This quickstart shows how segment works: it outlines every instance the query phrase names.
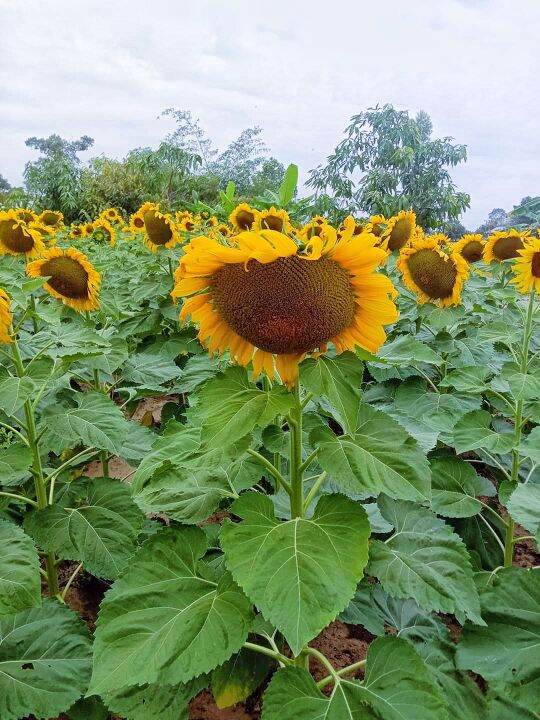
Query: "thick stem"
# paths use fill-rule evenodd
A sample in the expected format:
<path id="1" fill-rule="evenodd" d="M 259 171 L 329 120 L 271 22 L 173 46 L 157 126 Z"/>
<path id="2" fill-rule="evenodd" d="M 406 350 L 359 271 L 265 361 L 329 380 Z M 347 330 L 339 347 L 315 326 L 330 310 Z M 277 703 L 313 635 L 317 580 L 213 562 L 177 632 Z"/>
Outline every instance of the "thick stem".
<path id="1" fill-rule="evenodd" d="M 291 497 L 290 504 L 292 518 L 303 517 L 304 513 L 303 480 L 302 459 L 302 408 L 299 385 L 297 382 L 293 390 L 295 403 L 293 408 L 290 413 L 290 475 Z"/>
<path id="2" fill-rule="evenodd" d="M 102 466 L 102 477 L 109 477 L 109 458 L 108 454 L 106 450 L 102 450 L 100 453 L 100 458 Z M 95 368 L 93 371 L 94 387 L 96 391 L 101 392 L 102 390 L 101 386 L 100 381 L 99 369 Z"/>

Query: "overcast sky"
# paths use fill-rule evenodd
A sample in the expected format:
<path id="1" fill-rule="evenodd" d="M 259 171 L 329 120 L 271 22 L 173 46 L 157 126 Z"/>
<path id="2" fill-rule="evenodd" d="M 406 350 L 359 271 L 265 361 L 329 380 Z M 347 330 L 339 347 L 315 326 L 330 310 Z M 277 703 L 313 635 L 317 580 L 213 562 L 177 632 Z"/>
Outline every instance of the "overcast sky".
<path id="1" fill-rule="evenodd" d="M 351 115 L 375 104 L 389 102 L 401 109 L 428 111 L 438 135 L 449 135 L 468 146 L 469 162 L 453 171 L 455 182 L 472 196 L 471 208 L 463 219 L 470 228 L 479 224 L 493 207 L 510 208 L 525 195 L 540 195 L 540 0 L 380 0 L 376 3 L 359 0 L 275 0 L 266 3 L 253 0 L 114 0 L 0 0 L 1 49 L 0 54 L 0 172 L 12 183 L 20 183 L 24 163 L 37 155 L 23 144 L 27 136 L 57 133 L 72 139 L 86 133 L 96 139 L 91 153 L 121 157 L 132 147 L 154 145 L 173 127 L 168 119 L 155 119 L 165 107 L 190 109 L 221 148 L 248 126 L 260 125 L 271 152 L 284 163 L 297 162 L 302 178 L 336 146 Z"/>

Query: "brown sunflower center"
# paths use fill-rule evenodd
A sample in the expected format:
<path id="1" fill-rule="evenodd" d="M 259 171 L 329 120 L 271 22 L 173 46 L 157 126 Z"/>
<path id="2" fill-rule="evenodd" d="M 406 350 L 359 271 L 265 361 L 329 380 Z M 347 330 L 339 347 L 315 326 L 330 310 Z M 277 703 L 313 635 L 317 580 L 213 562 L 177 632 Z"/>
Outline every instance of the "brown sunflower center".
<path id="1" fill-rule="evenodd" d="M 135 226 L 136 227 L 141 228 L 144 226 L 144 222 L 141 218 L 137 217 L 135 217 L 133 222 Z"/>
<path id="2" fill-rule="evenodd" d="M 401 219 L 397 220 L 390 233 L 388 243 L 388 249 L 393 250 L 401 249 L 409 240 L 411 236 L 412 228 L 411 222 L 406 217 Z"/>
<path id="3" fill-rule="evenodd" d="M 284 222 L 282 218 L 276 215 L 268 215 L 263 218 L 262 223 L 263 227 L 280 232 L 282 231 L 284 226 Z"/>
<path id="4" fill-rule="evenodd" d="M 172 231 L 169 225 L 164 218 L 158 218 L 152 210 L 144 214 L 144 222 L 147 233 L 151 242 L 155 245 L 163 246 L 172 239 Z"/>
<path id="5" fill-rule="evenodd" d="M 221 316 L 236 333 L 262 350 L 278 354 L 292 354 L 313 351 L 353 323 L 355 309 L 355 295 L 351 286 L 348 272 L 335 261 L 324 258 L 314 261 L 309 261 L 293 256 L 265 264 L 250 260 L 246 270 L 243 264 L 225 265 L 216 272 L 212 279 L 212 295 L 215 306 Z"/>
<path id="6" fill-rule="evenodd" d="M 442 257 L 434 250 L 425 248 L 419 250 L 409 257 L 407 262 L 409 271 L 416 285 L 429 297 L 433 299 L 442 299 L 448 297 L 452 294 L 457 276 L 457 272 L 451 260 Z"/>
<path id="7" fill-rule="evenodd" d="M 56 225 L 59 220 L 59 216 L 55 213 L 51 212 L 47 213 L 44 213 L 42 217 L 42 222 L 47 225 L 53 226 Z"/>
<path id="8" fill-rule="evenodd" d="M 477 240 L 472 240 L 465 245 L 462 249 L 461 254 L 469 263 L 473 263 L 478 261 L 482 259 L 483 249 L 482 243 Z"/>
<path id="9" fill-rule="evenodd" d="M 5 220 L 0 223 L 0 242 L 11 251 L 18 253 L 26 253 L 33 249 L 34 245 L 34 239 L 24 230 L 23 226 L 15 224 L 13 220 Z"/>
<path id="10" fill-rule="evenodd" d="M 531 272 L 534 278 L 540 278 L 540 252 L 535 252 L 532 258 L 531 267 Z"/>
<path id="11" fill-rule="evenodd" d="M 41 272 L 42 276 L 51 276 L 48 282 L 57 292 L 66 297 L 76 299 L 84 298 L 88 297 L 88 274 L 84 268 L 75 259 L 68 257 L 55 257 L 48 260 L 42 265 Z"/>
<path id="12" fill-rule="evenodd" d="M 255 218 L 254 214 L 246 210 L 240 210 L 236 216 L 236 222 L 239 228 L 243 230 L 251 230 Z"/>
<path id="13" fill-rule="evenodd" d="M 518 252 L 523 246 L 523 242 L 521 237 L 512 236 L 500 237 L 494 244 L 493 249 L 493 255 L 500 260 L 504 260 L 514 258 L 518 256 Z"/>

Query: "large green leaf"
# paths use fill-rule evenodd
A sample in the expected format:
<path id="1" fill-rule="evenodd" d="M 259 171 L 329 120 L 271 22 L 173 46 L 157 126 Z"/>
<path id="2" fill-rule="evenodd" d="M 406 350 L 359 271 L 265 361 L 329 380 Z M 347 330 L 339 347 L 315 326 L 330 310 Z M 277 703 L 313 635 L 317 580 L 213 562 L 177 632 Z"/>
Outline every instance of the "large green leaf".
<path id="1" fill-rule="evenodd" d="M 485 381 L 489 371 L 484 367 L 476 366 L 470 367 L 460 367 L 448 373 L 439 384 L 442 387 L 450 387 L 460 392 L 481 394 L 486 388 Z"/>
<path id="2" fill-rule="evenodd" d="M 540 427 L 535 427 L 521 443 L 519 450 L 520 454 L 521 454 L 532 459 L 534 463 L 540 465 Z"/>
<path id="3" fill-rule="evenodd" d="M 540 571 L 509 568 L 496 573 L 489 584 L 485 584 L 481 592 L 481 602 L 483 615 L 487 623 L 486 628 L 466 624 L 457 652 L 458 667 L 476 672 L 495 685 L 505 685 L 505 694 L 531 711 L 537 711 L 540 694 Z"/>
<path id="4" fill-rule="evenodd" d="M 491 427 L 491 423 L 492 419 L 490 413 L 484 410 L 477 410 L 469 413 L 462 417 L 456 424 L 453 431 L 453 436 L 454 446 L 458 454 L 473 450 L 481 449 L 501 454 L 507 453 L 512 449 L 514 442 L 514 435 L 509 433 L 503 434 L 494 431 Z"/>
<path id="5" fill-rule="evenodd" d="M 506 506 L 511 516 L 515 520 L 531 533 L 537 533 L 540 528 L 540 485 L 529 482 L 526 484 L 519 484 L 512 494 Z"/>
<path id="6" fill-rule="evenodd" d="M 451 528 L 431 512 L 412 503 L 381 498 L 379 503 L 383 516 L 396 527 L 394 535 L 386 542 L 374 541 L 371 546 L 369 571 L 380 579 L 382 586 L 390 595 L 400 598 L 414 598 L 419 605 L 427 610 L 433 610 L 455 614 L 461 621 L 466 617 L 482 625 L 478 596 L 474 583 L 470 560 L 464 544 Z"/>
<path id="7" fill-rule="evenodd" d="M 126 720 L 188 720 L 189 712 L 189 701 L 201 690 L 207 685 L 207 678 L 203 675 L 185 684 L 167 685 L 152 684 L 148 685 L 127 687 L 105 695 L 105 701 L 108 707 L 112 712 L 120 714 Z"/>
<path id="8" fill-rule="evenodd" d="M 410 335 L 400 335 L 393 341 L 384 345 L 380 350 L 378 354 L 380 358 L 384 359 L 387 363 L 399 366 L 408 365 L 413 365 L 419 362 L 436 365 L 441 365 L 443 361 L 442 357 L 431 349 L 429 346 L 415 339 Z"/>
<path id="9" fill-rule="evenodd" d="M 29 469 L 32 462 L 32 453 L 29 447 L 21 442 L 15 442 L 4 448 L 0 448 L 0 485 L 8 486 L 18 484 L 29 475 Z"/>
<path id="10" fill-rule="evenodd" d="M 521 399 L 526 400 L 536 400 L 540 399 L 540 374 L 536 372 L 523 373 L 515 363 L 506 363 L 501 371 L 500 377 L 507 382 L 513 397 L 517 400 Z"/>
<path id="11" fill-rule="evenodd" d="M 45 600 L 42 607 L 25 611 L 0 619 L 0 717 L 4 720 L 18 720 L 31 714 L 39 720 L 55 717 L 66 710 L 84 693 L 89 679 L 91 666 L 91 644 L 86 627 L 70 609 L 57 602 Z"/>
<path id="12" fill-rule="evenodd" d="M 208 470 L 202 469 L 195 470 L 171 468 L 158 471 L 143 486 L 139 485 L 134 500 L 144 513 L 164 513 L 170 517 L 183 523 L 192 524 L 200 522 L 208 518 L 224 498 L 236 497 L 236 493 L 229 484 L 226 472 L 220 468 Z"/>
<path id="13" fill-rule="evenodd" d="M 41 601 L 41 585 L 39 569 L 39 559 L 37 551 L 30 537 L 24 533 L 22 529 L 10 522 L 0 520 L 0 616 L 11 614 L 23 609 L 39 605 Z"/>
<path id="14" fill-rule="evenodd" d="M 234 443 L 247 434 L 256 426 L 264 426 L 270 424 L 277 415 L 284 415 L 290 410 L 294 402 L 293 395 L 281 386 L 276 386 L 269 390 L 261 390 L 251 383 L 244 369 L 233 366 L 220 376 L 208 381 L 197 395 L 197 405 L 189 411 L 192 422 L 202 424 L 202 440 L 210 447 L 224 447 Z"/>
<path id="15" fill-rule="evenodd" d="M 136 539 L 144 520 L 144 516 L 132 499 L 128 486 L 121 482 L 105 478 L 97 478 L 86 483 L 77 484 L 69 497 L 67 507 L 57 503 L 42 510 L 34 510 L 26 518 L 25 527 L 34 538 L 39 546 L 48 551 L 57 553 L 61 558 L 80 561 L 89 572 L 99 577 L 114 579 L 118 577 L 135 551 Z"/>
<path id="16" fill-rule="evenodd" d="M 374 720 L 378 718 L 388 720 L 449 720 L 442 694 L 419 656 L 408 642 L 397 638 L 378 638 L 371 644 L 368 652 L 365 678 L 363 682 L 341 679 L 335 683 L 330 697 L 323 695 L 307 671 L 297 668 L 286 668 L 277 672 L 270 684 L 264 699 L 262 720 Z"/>
<path id="17" fill-rule="evenodd" d="M 275 663 L 268 657 L 259 653 L 244 648 L 234 655 L 225 663 L 213 671 L 211 683 L 212 692 L 217 706 L 221 708 L 229 707 L 246 699 L 258 688 Z"/>
<path id="18" fill-rule="evenodd" d="M 353 352 L 346 352 L 336 357 L 323 356 L 319 358 L 309 358 L 301 364 L 301 384 L 314 395 L 325 397 L 336 412 L 336 419 L 342 426 L 346 432 L 355 432 L 361 400 L 360 388 L 363 372 L 363 365 Z"/>
<path id="19" fill-rule="evenodd" d="M 361 505 L 341 495 L 327 495 L 320 499 L 310 520 L 301 517 L 283 523 L 275 517 L 271 498 L 260 494 L 250 493 L 242 496 L 232 507 L 232 512 L 244 519 L 241 523 L 228 523 L 223 526 L 221 538 L 227 565 L 235 579 L 266 618 L 281 631 L 295 654 L 343 610 L 353 595 L 367 560 L 368 539 L 370 531 L 366 514 Z"/>
<path id="20" fill-rule="evenodd" d="M 438 514 L 448 517 L 468 517 L 478 514 L 482 509 L 482 505 L 477 496 L 492 496 L 496 493 L 493 484 L 485 478 L 477 474 L 473 467 L 465 461 L 455 457 L 441 457 L 431 460 L 432 484 L 432 509 Z"/>
<path id="21" fill-rule="evenodd" d="M 210 671 L 240 649 L 247 636 L 252 615 L 251 604 L 226 573 L 217 584 L 199 573 L 199 560 L 205 552 L 207 540 L 202 530 L 192 527 L 167 529 L 150 538 L 132 561 L 128 570 L 113 586 L 102 603 L 95 636 L 94 667 L 90 694 L 100 694 L 136 684 L 178 684 Z"/>
<path id="22" fill-rule="evenodd" d="M 152 446 L 152 450 L 141 462 L 132 479 L 132 487 L 135 494 L 141 492 L 146 482 L 159 470 L 175 467 L 182 468 L 187 460 L 195 454 L 200 448 L 200 430 L 196 428 L 190 428 L 178 423 L 171 423 L 166 432 L 162 436 L 158 436 Z"/>
<path id="23" fill-rule="evenodd" d="M 153 353 L 145 352 L 140 352 L 130 357 L 125 364 L 123 370 L 123 381 L 137 385 L 152 387 L 161 385 L 177 378 L 182 374 L 182 370 L 171 360 L 165 356 Z"/>
<path id="24" fill-rule="evenodd" d="M 430 472 L 428 460 L 416 443 L 400 425 L 387 415 L 366 405 L 361 405 L 358 418 L 358 426 L 354 435 L 337 436 L 328 428 L 315 429 L 310 438 L 313 445 L 319 448 L 318 462 L 337 486 L 348 493 L 363 497 L 377 496 L 382 492 L 392 497 L 424 502 L 430 500 Z"/>
<path id="25" fill-rule="evenodd" d="M 13 415 L 21 409 L 26 401 L 35 393 L 36 386 L 33 380 L 29 377 L 9 377 L 0 383 L 0 409 L 9 415 Z"/>

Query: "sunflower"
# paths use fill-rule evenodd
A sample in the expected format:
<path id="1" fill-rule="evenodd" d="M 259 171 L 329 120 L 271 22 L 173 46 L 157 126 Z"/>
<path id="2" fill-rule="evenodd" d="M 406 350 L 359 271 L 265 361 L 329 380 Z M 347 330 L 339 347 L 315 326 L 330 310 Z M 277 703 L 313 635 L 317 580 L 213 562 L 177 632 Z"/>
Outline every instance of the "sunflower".
<path id="1" fill-rule="evenodd" d="M 452 244 L 450 238 L 446 234 L 442 233 L 434 233 L 428 236 L 429 238 L 434 239 L 441 248 L 450 247 Z M 426 237 L 421 230 L 419 226 L 416 226 L 414 234 L 411 242 L 415 242 Z"/>
<path id="2" fill-rule="evenodd" d="M 123 224 L 124 221 L 122 216 L 116 208 L 111 207 L 104 210 L 99 214 L 99 219 L 104 219 L 110 223 Z"/>
<path id="3" fill-rule="evenodd" d="M 452 251 L 458 253 L 469 263 L 475 263 L 483 259 L 482 258 L 485 244 L 485 241 L 482 234 L 465 234 L 456 242 L 452 246 Z"/>
<path id="4" fill-rule="evenodd" d="M 240 203 L 229 216 L 229 221 L 238 232 L 250 230 L 254 227 L 259 216 L 259 212 L 246 203 Z"/>
<path id="5" fill-rule="evenodd" d="M 523 248 L 524 241 L 527 236 L 523 233 L 511 228 L 511 230 L 499 231 L 493 233 L 487 238 L 484 249 L 483 258 L 485 262 L 489 264 L 493 261 L 501 261 L 518 257 L 518 251 Z"/>
<path id="6" fill-rule="evenodd" d="M 337 237 L 335 229 L 323 218 L 320 216 L 316 216 L 299 230 L 298 234 L 301 239 L 306 242 L 310 241 L 313 237 L 320 237 L 325 239 L 329 239 L 333 237 Z M 352 227 L 350 227 L 341 235 L 348 236 L 352 234 Z"/>
<path id="7" fill-rule="evenodd" d="M 229 237 L 232 233 L 231 227 L 224 223 L 219 223 L 214 229 L 213 227 L 212 236 L 215 237 Z"/>
<path id="8" fill-rule="evenodd" d="M 45 210 L 38 216 L 37 220 L 41 223 L 45 225 L 49 226 L 55 229 L 59 229 L 63 224 L 64 217 L 62 213 L 58 211 L 49 210 Z"/>
<path id="9" fill-rule="evenodd" d="M 84 237 L 88 237 L 92 236 L 95 228 L 93 222 L 87 222 L 89 223 L 85 223 L 81 226 L 83 230 L 83 235 Z"/>
<path id="10" fill-rule="evenodd" d="M 219 221 L 217 217 L 213 216 L 209 216 L 205 221 L 207 226 L 211 228 L 217 227 L 219 225 Z"/>
<path id="11" fill-rule="evenodd" d="M 48 244 L 53 244 L 56 242 L 55 235 L 55 230 L 49 226 L 43 224 L 37 221 L 34 221 L 28 224 L 28 228 L 37 232 L 41 235 L 42 239 L 46 240 Z"/>
<path id="12" fill-rule="evenodd" d="M 0 288 L 0 343 L 7 344 L 12 342 L 11 332 L 12 318 L 10 307 L 10 302 L 9 297 L 5 291 Z"/>
<path id="13" fill-rule="evenodd" d="M 364 228 L 366 231 L 378 237 L 382 235 L 385 226 L 388 221 L 386 219 L 384 215 L 372 215 Z"/>
<path id="14" fill-rule="evenodd" d="M 95 240 L 109 243 L 115 246 L 117 233 L 114 227 L 107 219 L 101 217 L 93 222 L 93 231 L 92 235 Z"/>
<path id="15" fill-rule="evenodd" d="M 257 229 L 262 230 L 269 229 L 284 233 L 288 233 L 291 229 L 291 225 L 288 213 L 285 210 L 272 207 L 271 208 L 260 212 L 257 221 Z"/>
<path id="16" fill-rule="evenodd" d="M 412 240 L 414 236 L 416 227 L 416 214 L 412 211 L 401 211 L 396 215 L 392 217 L 387 221 L 385 229 L 381 235 L 383 246 L 390 251 L 399 250 Z"/>
<path id="17" fill-rule="evenodd" d="M 195 231 L 198 224 L 197 219 L 188 214 L 182 218 L 182 219 L 179 223 L 179 227 L 182 232 L 186 232 L 190 233 Z"/>
<path id="18" fill-rule="evenodd" d="M 29 224 L 37 220 L 37 214 L 33 211 L 29 209 L 25 208 L 16 208 L 13 210 L 18 220 L 20 220 L 25 223 Z"/>
<path id="19" fill-rule="evenodd" d="M 356 220 L 351 214 L 344 219 L 342 224 L 340 227 L 340 232 L 345 232 L 352 231 L 352 234 L 355 235 L 361 234 L 365 229 L 365 223 Z"/>
<path id="20" fill-rule="evenodd" d="M 84 224 L 79 224 L 77 225 L 72 225 L 70 229 L 69 236 L 72 238 L 80 238 L 85 236 L 85 228 Z"/>
<path id="21" fill-rule="evenodd" d="M 441 249 L 436 238 L 432 236 L 417 239 L 410 245 L 402 248 L 396 265 L 402 273 L 405 285 L 416 294 L 419 304 L 430 302 L 441 307 L 457 305 L 461 302 L 461 292 L 463 285 L 469 274 L 469 268 L 465 259 L 458 253 L 449 254 Z"/>
<path id="22" fill-rule="evenodd" d="M 374 271 L 386 255 L 383 250 L 375 247 L 376 236 L 353 236 L 349 233 L 338 241 L 335 232 L 329 239 L 316 236 L 302 249 L 290 236 L 271 230 L 241 232 L 228 244 L 206 237 L 198 237 L 191 240 L 176 272 L 172 298 L 187 298 L 180 314 L 181 321 L 190 316 L 199 326 L 199 338 L 210 354 L 228 351 L 235 362 L 244 366 L 252 362 L 255 378 L 262 372 L 274 377 L 274 365 L 283 382 L 291 387 L 298 377 L 298 365 L 306 355 L 324 352 L 331 341 L 339 353 L 360 346 L 375 353 L 387 338 L 383 326 L 396 321 L 398 314 L 391 297 L 395 290 L 389 278 Z"/>
<path id="23" fill-rule="evenodd" d="M 131 230 L 138 233 L 144 234 L 144 238 L 147 245 L 152 252 L 156 252 L 161 247 L 172 248 L 180 239 L 177 225 L 170 216 L 161 212 L 159 204 L 149 202 L 145 202 L 137 212 L 132 215 L 130 225 Z"/>
<path id="24" fill-rule="evenodd" d="M 28 264 L 26 270 L 29 277 L 49 277 L 43 286 L 52 296 L 60 300 L 66 305 L 80 312 L 94 310 L 99 307 L 99 300 L 98 296 L 101 279 L 100 275 L 89 261 L 87 256 L 73 247 L 63 249 L 56 247 L 45 251 L 41 258 Z"/>
<path id="25" fill-rule="evenodd" d="M 41 234 L 35 229 L 26 225 L 23 221 L 17 219 L 14 211 L 10 210 L 8 211 L 0 211 L 0 255 L 10 254 L 11 255 L 25 255 L 26 258 L 32 258 L 37 256 L 42 253 L 45 249 Z"/>
<path id="26" fill-rule="evenodd" d="M 528 293 L 534 288 L 535 292 L 540 294 L 540 238 L 532 237 L 524 243 L 523 248 L 518 251 L 518 259 L 513 263 L 512 270 L 515 276 L 512 281 L 521 293 Z"/>

